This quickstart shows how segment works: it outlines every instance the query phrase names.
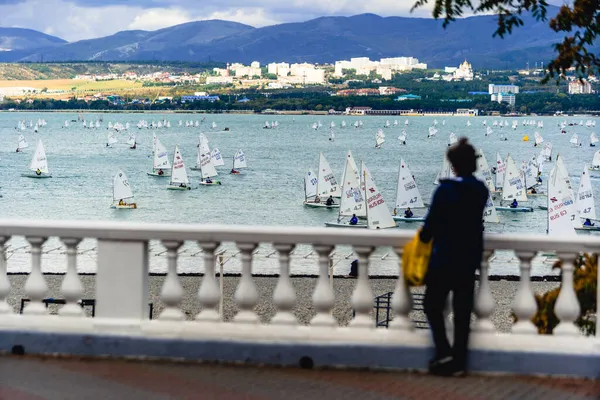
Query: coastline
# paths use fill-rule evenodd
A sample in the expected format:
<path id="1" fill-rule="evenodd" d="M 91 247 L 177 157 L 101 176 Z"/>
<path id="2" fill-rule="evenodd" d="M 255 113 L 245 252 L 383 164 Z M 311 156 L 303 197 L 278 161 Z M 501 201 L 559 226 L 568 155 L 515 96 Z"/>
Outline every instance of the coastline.
<path id="1" fill-rule="evenodd" d="M 491 319 L 499 332 L 509 332 L 512 326 L 511 305 L 518 287 L 518 282 L 502 280 L 490 282 L 490 287 L 497 305 Z M 317 282 L 317 277 L 292 277 L 291 281 L 296 293 L 297 300 L 294 312 L 301 325 L 307 325 L 315 313 L 312 303 L 312 295 Z M 333 314 L 340 326 L 346 326 L 352 318 L 351 299 L 357 279 L 335 278 L 333 284 L 335 295 L 335 303 Z M 271 299 L 277 283 L 277 278 L 256 276 L 252 279 L 258 288 L 259 299 L 255 309 L 262 323 L 267 323 L 275 314 L 276 310 Z M 180 280 L 184 292 L 181 305 L 187 320 L 192 320 L 201 309 L 197 295 L 202 280 L 201 276 L 180 276 Z M 231 321 L 238 309 L 233 299 L 239 280 L 239 276 L 225 276 L 223 282 L 223 311 L 224 321 Z M 7 300 L 17 313 L 24 294 L 24 287 L 28 274 L 10 274 L 9 279 L 11 287 Z M 153 305 L 153 318 L 157 318 L 164 307 L 159 297 L 165 279 L 164 275 L 154 275 L 149 277 L 149 300 Z M 393 291 L 396 283 L 396 279 L 382 278 L 369 280 L 374 297 Z M 63 277 L 59 275 L 50 275 L 44 274 L 48 289 L 45 297 L 61 298 L 60 289 Z M 95 299 L 95 275 L 79 275 L 85 291 L 83 299 Z M 531 286 L 537 295 L 559 287 L 559 282 L 534 282 Z M 415 321 L 425 321 L 422 311 L 413 310 L 410 317 Z M 424 294 L 424 288 L 411 288 L 412 294 Z M 49 308 L 51 313 L 56 313 L 59 307 L 53 304 Z M 86 311 L 89 317 L 90 313 L 89 307 Z"/>

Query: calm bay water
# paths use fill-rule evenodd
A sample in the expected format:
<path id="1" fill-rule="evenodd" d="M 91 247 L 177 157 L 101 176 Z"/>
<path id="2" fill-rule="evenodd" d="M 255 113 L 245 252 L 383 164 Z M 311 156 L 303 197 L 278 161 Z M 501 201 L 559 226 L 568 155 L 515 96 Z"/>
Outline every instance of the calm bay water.
<path id="1" fill-rule="evenodd" d="M 390 117 L 206 115 L 206 122 L 194 128 L 178 127 L 179 120 L 201 120 L 203 115 L 181 114 L 103 114 L 100 129 L 83 129 L 80 123 L 73 123 L 67 128 L 62 127 L 65 120 L 77 119 L 76 113 L 1 113 L 0 118 L 0 204 L 0 218 L 105 220 L 153 222 L 312 226 L 323 226 L 323 222 L 337 218 L 337 211 L 303 208 L 303 175 L 309 167 L 316 171 L 319 151 L 324 153 L 339 181 L 347 150 L 351 149 L 357 162 L 364 160 L 386 200 L 391 206 L 395 195 L 398 166 L 401 156 L 408 163 L 426 201 L 430 199 L 436 174 L 441 168 L 449 133 L 469 137 L 475 145 L 482 148 L 489 163 L 493 164 L 497 149 L 504 158 L 509 152 L 518 164 L 538 153 L 540 149 L 532 146 L 535 130 L 554 145 L 553 160 L 559 151 L 576 186 L 584 163 L 591 163 L 595 148 L 589 147 L 589 135 L 595 128 L 567 127 L 567 134 L 561 134 L 558 125 L 564 118 L 535 118 L 544 122 L 544 129 L 523 125 L 520 117 L 518 129 L 492 127 L 495 133 L 485 138 L 484 118 L 491 127 L 494 120 L 512 122 L 512 118 L 420 117 L 397 118 L 400 126 L 384 129 L 386 142 L 381 149 L 374 149 L 375 133 Z M 151 170 L 152 134 L 156 133 L 172 158 L 174 146 L 179 144 L 193 187 L 198 187 L 199 173 L 188 169 L 195 164 L 198 135 L 201 131 L 208 137 L 210 148 L 219 147 L 226 165 L 218 168 L 223 186 L 202 187 L 186 192 L 167 191 L 168 178 L 156 178 L 145 175 Z M 545 233 L 547 212 L 537 209 L 534 213 L 499 213 L 500 224 L 486 227 L 489 232 Z M 127 174 L 139 208 L 135 210 L 113 210 L 109 208 L 112 197 L 112 180 L 119 168 Z M 26 172 L 39 138 L 44 142 L 52 179 L 38 180 L 20 177 L 20 173 Z M 129 150 L 127 132 L 115 134 L 120 142 L 106 149 L 108 122 L 130 123 L 130 130 L 135 132 L 138 143 L 137 150 Z M 243 148 L 249 167 L 240 175 L 229 175 L 234 152 Z M 138 130 L 135 126 L 140 119 L 170 121 L 172 128 Z M 35 133 L 31 127 L 21 132 L 15 129 L 19 120 L 34 121 L 43 117 L 48 124 Z M 15 153 L 18 135 L 23 133 L 30 146 L 24 153 Z M 402 146 L 396 139 L 404 127 L 404 119 L 409 119 L 407 146 Z M 28 262 L 17 262 L 23 255 L 15 253 L 10 265 L 15 270 L 28 269 Z M 427 130 L 436 118 L 439 123 L 437 136 L 427 140 Z M 583 147 L 573 148 L 568 144 L 572 133 L 579 133 Z M 312 259 L 309 267 L 300 262 L 297 273 L 311 273 L 317 269 Z M 279 122 L 279 127 L 271 130 L 261 129 L 266 119 Z M 335 121 L 335 142 L 328 141 L 330 121 Z M 261 268 L 264 273 L 276 272 L 276 263 Z M 84 115 L 87 121 L 96 121 L 101 115 L 88 113 Z M 365 125 L 359 130 L 349 126 L 361 118 Z M 529 202 L 535 207 L 546 202 L 544 196 Z M 598 179 L 592 179 L 596 198 L 600 195 Z M 310 126 L 320 120 L 324 127 L 315 132 Z M 56 268 L 64 269 L 64 255 L 60 255 Z M 380 269 L 382 274 L 395 272 L 393 266 Z M 546 164 L 543 175 L 544 181 L 553 164 Z M 404 224 L 401 229 L 414 229 L 416 224 Z M 508 137 L 508 141 L 499 140 L 500 131 Z M 347 262 L 340 262 L 340 270 L 347 270 Z M 588 118 L 566 118 L 570 123 Z M 529 143 L 521 140 L 526 133 L 530 136 Z M 343 119 L 348 125 L 344 130 L 339 125 Z M 212 121 L 218 125 L 214 131 L 209 128 Z M 191 258 L 190 273 L 195 264 Z M 164 267 L 161 259 L 158 271 Z M 465 126 L 468 119 L 473 126 Z"/>

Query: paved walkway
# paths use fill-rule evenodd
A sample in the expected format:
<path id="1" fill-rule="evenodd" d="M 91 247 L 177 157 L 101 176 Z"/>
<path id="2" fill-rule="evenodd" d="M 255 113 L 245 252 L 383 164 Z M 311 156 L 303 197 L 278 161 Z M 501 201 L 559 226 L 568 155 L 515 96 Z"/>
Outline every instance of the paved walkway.
<path id="1" fill-rule="evenodd" d="M 42 359 L 27 357 L 0 357 L 0 400 L 94 400 L 98 399 L 155 400 L 177 399 L 228 400 L 314 400 L 318 399 L 335 400 L 440 399 L 448 400 L 459 399 L 475 400 L 480 399 L 600 399 L 600 381 L 550 378 L 494 377 L 471 376 L 464 378 L 440 378 L 414 373 L 286 369 L 230 366 L 101 360 Z"/>

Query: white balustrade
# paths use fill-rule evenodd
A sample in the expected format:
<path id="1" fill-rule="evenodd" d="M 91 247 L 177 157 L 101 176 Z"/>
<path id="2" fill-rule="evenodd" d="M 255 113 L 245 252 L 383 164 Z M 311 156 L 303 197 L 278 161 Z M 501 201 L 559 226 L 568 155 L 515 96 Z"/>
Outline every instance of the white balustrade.
<path id="1" fill-rule="evenodd" d="M 512 308 L 518 320 L 512 327 L 512 332 L 522 334 L 537 334 L 537 329 L 531 320 L 537 312 L 537 305 L 530 279 L 531 261 L 536 253 L 532 251 L 516 251 L 517 255 L 520 261 L 520 277 L 519 286 L 513 302 Z"/>
<path id="2" fill-rule="evenodd" d="M 84 294 L 84 288 L 77 271 L 77 247 L 81 240 L 80 238 L 62 238 L 63 243 L 65 244 L 67 248 L 66 252 L 67 256 L 67 271 L 61 286 L 61 293 L 67 303 L 59 310 L 59 315 L 64 316 L 80 317 L 84 316 L 83 309 L 76 303 L 81 299 Z"/>
<path id="3" fill-rule="evenodd" d="M 314 245 L 313 248 L 318 253 L 319 273 L 318 280 L 313 295 L 313 304 L 317 314 L 313 318 L 311 321 L 312 326 L 334 327 L 337 323 L 331 312 L 334 306 L 335 298 L 334 293 L 329 283 L 329 256 L 333 248 L 331 245 Z"/>
<path id="4" fill-rule="evenodd" d="M 26 238 L 31 246 L 31 252 L 32 268 L 25 285 L 24 290 L 30 301 L 25 307 L 23 313 L 27 315 L 43 315 L 47 314 L 47 309 L 43 301 L 44 297 L 48 290 L 47 284 L 41 270 L 41 261 L 42 245 L 48 239 L 45 237 L 40 237 L 32 236 Z"/>
<path id="5" fill-rule="evenodd" d="M 252 255 L 257 246 L 257 243 L 237 243 L 237 247 L 241 251 L 242 273 L 238 286 L 234 295 L 234 299 L 240 310 L 234 319 L 234 322 L 249 323 L 259 323 L 259 316 L 254 312 L 254 308 L 258 302 L 258 293 L 257 288 L 252 276 Z"/>
<path id="6" fill-rule="evenodd" d="M 176 321 L 185 319 L 185 315 L 180 308 L 179 305 L 183 297 L 183 289 L 177 271 L 178 249 L 182 246 L 183 242 L 179 241 L 163 240 L 162 243 L 167 250 L 167 255 L 168 271 L 163 285 L 161 291 L 160 297 L 165 306 L 165 307 L 159 316 L 159 320 L 167 320 Z"/>
<path id="7" fill-rule="evenodd" d="M 553 332 L 556 335 L 570 335 L 575 336 L 580 335 L 580 331 L 575 322 L 580 314 L 580 306 L 574 288 L 574 261 L 577 256 L 573 253 L 559 253 L 558 255 L 562 262 L 562 282 L 559 294 L 556 300 L 554 311 L 560 322 L 554 329 Z"/>
<path id="8" fill-rule="evenodd" d="M 393 295 L 391 301 L 392 308 L 395 314 L 394 318 L 388 326 L 393 329 L 412 331 L 414 326 L 409 317 L 409 313 L 411 312 L 413 305 L 411 293 L 403 277 L 403 270 L 404 266 L 401 266 Z M 395 246 L 394 250 L 398 257 L 401 265 L 403 247 Z"/>
<path id="9" fill-rule="evenodd" d="M 271 321 L 271 324 L 280 325 L 297 325 L 297 320 L 293 312 L 296 301 L 296 295 L 289 276 L 290 260 L 290 255 L 295 246 L 291 244 L 279 244 L 275 243 L 274 247 L 278 253 L 279 258 L 280 272 L 277 284 L 273 296 L 274 304 L 278 311 Z"/>
<path id="10" fill-rule="evenodd" d="M 476 296 L 475 295 L 474 311 L 477 317 L 477 319 L 473 327 L 473 331 L 483 333 L 488 332 L 495 332 L 496 329 L 490 318 L 495 308 L 495 302 L 491 290 L 489 282 L 489 261 L 492 251 L 486 249 L 483 254 L 479 277 L 479 284 Z"/>
<path id="11" fill-rule="evenodd" d="M 219 286 L 217 283 L 215 275 L 215 250 L 220 244 L 216 242 L 198 242 L 203 251 L 204 273 L 201 285 L 198 292 L 198 297 L 203 310 L 196 316 L 196 320 L 208 322 L 217 322 L 221 320 L 221 316 L 216 308 L 219 304 L 221 295 Z M 224 277 L 220 277 L 221 281 Z"/>
<path id="12" fill-rule="evenodd" d="M 373 319 L 370 314 L 373 309 L 373 295 L 369 281 L 369 257 L 375 248 L 371 246 L 354 246 L 354 250 L 358 258 L 358 273 L 356 286 L 350 302 L 355 312 L 355 317 L 350 323 L 350 327 L 373 328 L 374 324 Z"/>
<path id="13" fill-rule="evenodd" d="M 10 283 L 8 279 L 7 271 L 6 254 L 6 243 L 10 238 L 7 236 L 0 236 L 0 315 L 12 313 L 13 309 L 7 302 L 7 297 L 10 291 Z"/>

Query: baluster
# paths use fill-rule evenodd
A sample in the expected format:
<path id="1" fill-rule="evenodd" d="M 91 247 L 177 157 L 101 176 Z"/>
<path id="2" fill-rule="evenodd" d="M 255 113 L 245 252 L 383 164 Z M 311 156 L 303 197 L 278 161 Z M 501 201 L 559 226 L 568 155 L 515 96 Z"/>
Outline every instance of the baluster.
<path id="1" fill-rule="evenodd" d="M 167 250 L 168 271 L 164 283 L 162 287 L 160 296 L 161 300 L 165 305 L 165 307 L 158 317 L 159 320 L 167 320 L 176 321 L 185 319 L 185 315 L 180 308 L 179 305 L 183 297 L 183 289 L 177 273 L 177 269 L 178 249 L 182 246 L 183 242 L 181 241 L 163 240 L 162 243 Z"/>
<path id="2" fill-rule="evenodd" d="M 322 326 L 331 327 L 335 326 L 337 322 L 330 312 L 333 309 L 335 300 L 334 293 L 329 284 L 329 256 L 333 248 L 331 245 L 313 245 L 314 250 L 318 253 L 319 273 L 319 277 L 313 295 L 313 304 L 317 313 L 311 321 L 311 325 L 316 326 Z"/>
<path id="3" fill-rule="evenodd" d="M 394 312 L 394 317 L 388 326 L 393 329 L 412 331 L 414 326 L 409 317 L 409 314 L 412 310 L 413 304 L 412 295 L 404 279 L 402 261 L 403 247 L 394 247 L 394 250 L 399 259 L 400 269 L 399 274 L 391 301 L 392 308 Z"/>
<path id="4" fill-rule="evenodd" d="M 217 322 L 221 320 L 219 313 L 216 308 L 219 303 L 221 295 L 219 286 L 217 283 L 215 275 L 215 257 L 214 252 L 219 245 L 217 242 L 198 242 L 203 251 L 204 275 L 201 285 L 198 292 L 198 297 L 202 308 L 201 312 L 197 314 L 196 319 L 198 321 Z"/>
<path id="5" fill-rule="evenodd" d="M 495 301 L 492 294 L 489 283 L 489 259 L 493 251 L 486 250 L 483 253 L 482 263 L 480 268 L 479 281 L 479 285 L 475 300 L 474 309 L 477 319 L 473 327 L 473 331 L 480 332 L 495 332 L 496 330 L 494 325 L 490 319 L 495 307 Z"/>
<path id="6" fill-rule="evenodd" d="M 64 316 L 82 317 L 84 314 L 83 310 L 78 303 L 84 294 L 84 288 L 79 277 L 77 270 L 77 247 L 82 239 L 78 238 L 61 238 L 62 242 L 66 245 L 67 263 L 67 271 L 61 286 L 61 293 L 67 302 L 59 311 L 59 315 Z"/>
<path id="7" fill-rule="evenodd" d="M 512 333 L 529 334 L 537 334 L 537 329 L 531 320 L 537 311 L 537 305 L 530 280 L 531 261 L 535 255 L 535 252 L 523 251 L 517 253 L 520 263 L 520 279 L 519 286 L 512 305 L 513 310 L 518 320 L 512 327 Z"/>
<path id="8" fill-rule="evenodd" d="M 25 307 L 23 313 L 27 315 L 46 315 L 48 312 L 45 305 L 42 301 L 48 289 L 47 284 L 41 270 L 41 259 L 42 245 L 48 239 L 44 237 L 25 237 L 31 246 L 32 269 L 24 287 L 25 293 L 30 299 L 29 303 Z"/>
<path id="9" fill-rule="evenodd" d="M 9 294 L 10 290 L 10 283 L 8 279 L 7 269 L 6 250 L 5 244 L 10 238 L 7 236 L 0 236 L 0 315 L 12 313 L 13 311 L 12 307 L 8 303 L 6 299 Z"/>
<path id="10" fill-rule="evenodd" d="M 234 295 L 234 299 L 240 310 L 234 318 L 234 322 L 251 323 L 258 323 L 259 319 L 257 315 L 253 310 L 258 301 L 258 293 L 256 285 L 253 280 L 252 273 L 252 252 L 257 248 L 257 243 L 237 243 L 237 246 L 241 253 L 242 273 L 239 284 Z"/>
<path id="11" fill-rule="evenodd" d="M 279 278 L 273 296 L 274 304 L 278 310 L 276 314 L 271 320 L 271 324 L 288 325 L 297 325 L 297 320 L 293 312 L 296 302 L 296 296 L 295 291 L 291 283 L 289 272 L 290 264 L 290 254 L 295 246 L 290 244 L 279 244 L 275 243 L 274 248 L 278 251 L 280 270 Z"/>
<path id="12" fill-rule="evenodd" d="M 369 257 L 375 248 L 371 246 L 354 246 L 354 250 L 357 255 L 358 261 L 358 275 L 355 289 L 351 299 L 351 303 L 355 313 L 355 317 L 350 323 L 350 327 L 373 328 L 374 326 L 373 318 L 370 314 L 373 308 L 373 294 L 370 286 L 369 277 Z"/>
<path id="13" fill-rule="evenodd" d="M 553 334 L 558 335 L 569 335 L 576 336 L 581 334 L 579 328 L 574 324 L 580 314 L 580 306 L 574 288 L 574 262 L 576 255 L 569 253 L 559 253 L 558 255 L 562 262 L 562 281 L 559 294 L 556 301 L 554 309 L 555 314 L 560 322 L 553 330 Z"/>

